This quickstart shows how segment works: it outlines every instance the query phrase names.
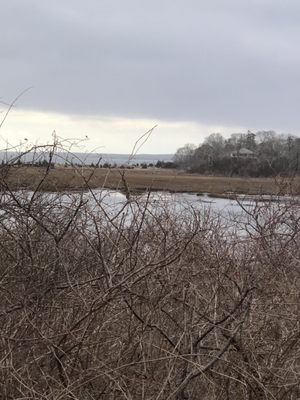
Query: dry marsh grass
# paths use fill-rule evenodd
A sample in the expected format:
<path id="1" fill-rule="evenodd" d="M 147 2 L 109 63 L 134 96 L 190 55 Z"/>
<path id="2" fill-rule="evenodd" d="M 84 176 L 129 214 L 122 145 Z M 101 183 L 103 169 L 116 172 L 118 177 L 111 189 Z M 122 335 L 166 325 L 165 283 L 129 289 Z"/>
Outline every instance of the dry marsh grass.
<path id="1" fill-rule="evenodd" d="M 194 174 L 187 174 L 173 170 L 149 169 L 141 169 L 125 170 L 126 181 L 130 189 L 134 191 L 153 190 L 162 190 L 178 192 L 211 193 L 221 195 L 231 192 L 249 194 L 300 194 L 300 180 L 297 178 L 290 180 L 283 178 L 246 178 L 202 176 Z M 124 170 L 99 168 L 95 169 L 84 167 L 71 168 L 57 167 L 53 169 L 50 169 L 41 186 L 41 189 L 51 191 L 70 190 L 74 190 L 86 187 L 99 188 L 124 189 L 124 182 L 122 178 Z M 45 173 L 45 168 L 27 167 L 15 167 L 8 170 L 6 180 L 13 188 L 24 187 L 33 189 L 41 180 Z"/>

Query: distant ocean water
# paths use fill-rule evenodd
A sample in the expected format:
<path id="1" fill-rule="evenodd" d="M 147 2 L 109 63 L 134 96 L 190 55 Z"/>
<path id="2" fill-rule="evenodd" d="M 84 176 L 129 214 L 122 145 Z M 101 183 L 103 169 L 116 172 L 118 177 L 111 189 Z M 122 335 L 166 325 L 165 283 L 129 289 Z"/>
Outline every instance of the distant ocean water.
<path id="1" fill-rule="evenodd" d="M 53 159 L 53 163 L 62 164 L 66 162 L 69 164 L 74 163 L 72 164 L 89 165 L 99 163 L 103 165 L 105 163 L 121 165 L 129 164 L 132 165 L 139 163 L 154 164 L 158 161 L 168 162 L 173 160 L 173 154 L 138 154 L 133 157 L 129 154 L 85 153 L 73 153 L 56 153 Z M 46 152 L 31 152 L 24 154 L 17 152 L 2 152 L 0 154 L 0 162 L 4 161 L 8 161 L 12 162 L 20 158 L 22 162 L 27 163 L 42 161 L 49 159 L 49 154 Z"/>

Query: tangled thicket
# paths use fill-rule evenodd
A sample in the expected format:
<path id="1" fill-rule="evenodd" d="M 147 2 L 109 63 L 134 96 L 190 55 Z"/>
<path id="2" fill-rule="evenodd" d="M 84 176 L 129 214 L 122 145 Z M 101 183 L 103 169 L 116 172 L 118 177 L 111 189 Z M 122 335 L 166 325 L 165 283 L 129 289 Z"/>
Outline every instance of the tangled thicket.
<path id="1" fill-rule="evenodd" d="M 114 216 L 92 190 L 88 194 L 91 202 L 83 192 L 70 195 L 42 193 L 38 188 L 32 192 L 10 190 L 3 172 L 1 181 L 0 244 L 0 397 L 4 399 L 86 400 L 97 399 L 197 400 L 232 399 L 298 399 L 300 395 L 299 205 L 292 200 L 287 203 L 254 204 L 243 212 L 247 214 L 246 225 L 242 226 L 242 233 L 207 211 L 187 210 L 174 212 L 166 206 L 151 203 L 151 197 L 141 200 L 129 198 Z"/>

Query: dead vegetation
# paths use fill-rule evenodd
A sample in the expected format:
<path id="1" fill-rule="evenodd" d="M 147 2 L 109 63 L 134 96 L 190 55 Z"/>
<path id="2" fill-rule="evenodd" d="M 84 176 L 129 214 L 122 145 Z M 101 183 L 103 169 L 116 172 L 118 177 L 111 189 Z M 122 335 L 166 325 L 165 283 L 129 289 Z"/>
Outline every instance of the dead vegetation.
<path id="1" fill-rule="evenodd" d="M 0 350 L 0 392 L 3 399 L 87 400 L 94 399 L 128 399 L 167 400 L 268 399 L 293 400 L 300 397 L 300 302 L 299 279 L 299 207 L 293 202 L 263 205 L 258 203 L 244 210 L 248 217 L 244 225 L 229 228 L 221 219 L 212 214 L 191 209 L 177 214 L 166 206 L 152 208 L 151 197 L 134 201 L 127 192 L 127 200 L 113 216 L 92 189 L 100 174 L 107 179 L 101 186 L 108 186 L 109 179 L 119 172 L 93 171 L 94 175 L 80 176 L 77 171 L 48 169 L 31 171 L 7 167 L 2 170 L 0 228 Z M 61 188 L 54 178 L 57 174 L 63 174 L 67 187 L 89 187 L 90 203 L 81 191 L 67 196 L 62 193 L 45 193 L 41 189 L 53 179 L 53 189 Z M 131 178 L 140 172 L 130 171 L 124 178 L 132 187 Z M 21 185 L 35 190 L 15 190 Z"/>
<path id="2" fill-rule="evenodd" d="M 135 191 L 142 191 L 153 190 L 177 192 L 211 193 L 218 195 L 223 195 L 227 193 L 238 193 L 254 195 L 267 194 L 292 194 L 296 195 L 300 194 L 300 182 L 298 177 L 292 180 L 288 180 L 284 178 L 236 178 L 209 176 L 203 176 L 195 174 L 189 174 L 172 170 L 165 170 L 153 168 L 145 169 L 136 168 L 131 170 L 126 170 L 126 180 L 129 187 Z M 114 169 L 81 167 L 63 167 L 57 166 L 53 169 L 50 169 L 47 174 L 40 189 L 48 191 L 76 190 L 84 188 L 97 188 L 124 189 L 124 183 L 121 176 L 123 170 L 115 168 Z M 28 167 L 16 166 L 10 169 L 6 180 L 10 187 L 15 189 L 20 188 L 34 189 L 43 177 L 45 173 L 45 167 Z"/>

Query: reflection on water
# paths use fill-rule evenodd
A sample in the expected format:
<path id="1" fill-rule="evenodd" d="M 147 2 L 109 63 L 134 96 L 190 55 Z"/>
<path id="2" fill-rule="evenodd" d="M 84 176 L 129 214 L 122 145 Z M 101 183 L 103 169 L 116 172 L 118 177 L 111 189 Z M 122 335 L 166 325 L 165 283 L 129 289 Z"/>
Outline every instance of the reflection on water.
<path id="1" fill-rule="evenodd" d="M 146 207 L 149 212 L 157 216 L 166 212 L 166 211 L 182 219 L 186 219 L 195 214 L 201 215 L 203 220 L 209 216 L 210 222 L 214 221 L 218 224 L 223 226 L 226 235 L 237 234 L 241 237 L 255 232 L 257 227 L 267 233 L 271 221 L 276 222 L 277 228 L 281 234 L 288 234 L 293 225 L 293 219 L 298 219 L 300 208 L 297 199 L 282 197 L 273 198 L 265 197 L 258 198 L 246 196 L 241 196 L 235 200 L 226 198 L 213 198 L 208 195 L 198 196 L 196 194 L 182 193 L 155 192 L 132 197 L 131 201 L 128 202 L 125 195 L 117 191 L 105 190 L 97 190 L 91 193 L 88 192 L 84 194 L 84 198 L 88 201 L 90 207 L 96 210 L 100 203 L 112 218 L 120 213 L 130 220 L 132 214 L 138 209 L 140 210 Z"/>
<path id="2" fill-rule="evenodd" d="M 20 204 L 29 204 L 38 199 L 39 207 L 45 210 L 51 210 L 58 214 L 64 209 L 75 210 L 78 204 L 85 205 L 80 211 L 90 218 L 103 213 L 111 220 L 123 218 L 124 223 L 131 223 L 133 216 L 140 215 L 147 209 L 148 214 L 157 217 L 168 214 L 175 215 L 178 221 L 188 220 L 191 216 L 196 215 L 203 220 L 205 219 L 223 225 L 225 234 L 237 233 L 242 236 L 247 232 L 253 232 L 256 224 L 266 230 L 270 220 L 276 218 L 282 221 L 280 229 L 283 233 L 292 226 L 293 220 L 298 221 L 299 213 L 299 204 L 292 199 L 279 197 L 272 203 L 269 198 L 256 199 L 249 197 L 240 197 L 236 200 L 223 198 L 213 198 L 208 195 L 198 196 L 196 194 L 182 193 L 155 192 L 132 196 L 129 201 L 123 193 L 117 191 L 104 189 L 81 192 L 47 193 L 35 193 L 27 191 L 19 191 L 11 195 L 1 195 L 1 213 L 18 208 Z"/>

